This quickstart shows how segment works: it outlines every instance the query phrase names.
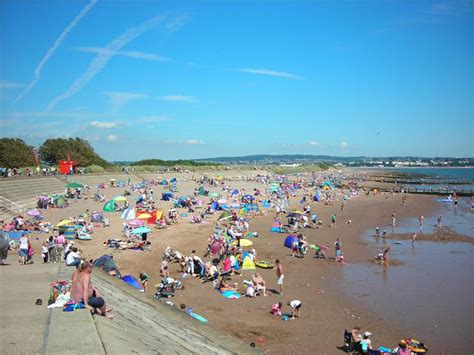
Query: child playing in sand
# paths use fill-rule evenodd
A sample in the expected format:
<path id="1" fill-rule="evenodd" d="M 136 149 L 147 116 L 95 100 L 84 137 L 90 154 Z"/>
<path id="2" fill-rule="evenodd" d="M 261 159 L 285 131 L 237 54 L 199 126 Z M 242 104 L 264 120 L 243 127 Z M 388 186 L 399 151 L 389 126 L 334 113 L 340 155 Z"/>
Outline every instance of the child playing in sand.
<path id="1" fill-rule="evenodd" d="M 273 304 L 271 308 L 271 313 L 276 316 L 281 316 L 282 314 L 282 303 L 280 302 Z"/>
<path id="2" fill-rule="evenodd" d="M 139 278 L 143 287 L 144 291 L 145 293 L 146 291 L 147 286 L 149 279 L 149 278 L 148 274 L 144 273 L 140 273 Z"/>

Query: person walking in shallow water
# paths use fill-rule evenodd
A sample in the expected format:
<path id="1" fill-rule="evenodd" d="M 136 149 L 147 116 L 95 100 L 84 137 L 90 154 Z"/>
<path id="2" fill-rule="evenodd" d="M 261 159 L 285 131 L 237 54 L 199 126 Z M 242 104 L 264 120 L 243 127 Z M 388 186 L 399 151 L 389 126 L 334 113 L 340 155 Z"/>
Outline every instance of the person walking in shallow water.
<path id="1" fill-rule="evenodd" d="M 392 220 L 392 227 L 395 228 L 396 224 L 396 215 L 395 211 L 393 211 L 391 216 Z"/>
<path id="2" fill-rule="evenodd" d="M 419 217 L 420 233 L 423 229 L 424 223 L 424 217 L 425 216 L 421 215 Z"/>

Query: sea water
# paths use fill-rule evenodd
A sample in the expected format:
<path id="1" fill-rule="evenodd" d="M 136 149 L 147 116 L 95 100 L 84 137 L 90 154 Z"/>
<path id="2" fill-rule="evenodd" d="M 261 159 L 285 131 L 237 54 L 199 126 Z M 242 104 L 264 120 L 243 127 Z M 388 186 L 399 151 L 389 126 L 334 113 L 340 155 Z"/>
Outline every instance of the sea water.
<path id="1" fill-rule="evenodd" d="M 413 182 L 417 182 L 417 184 L 410 185 L 410 183 L 406 184 L 411 188 L 415 188 L 419 190 L 434 190 L 443 189 L 450 190 L 454 189 L 460 191 L 474 191 L 474 168 L 391 168 L 386 170 L 404 173 L 412 176 Z M 427 180 L 427 184 L 418 184 L 423 182 Z"/>
<path id="2" fill-rule="evenodd" d="M 371 255 L 375 256 L 382 252 L 388 245 L 392 246 L 389 258 L 401 261 L 403 265 L 386 267 L 376 264 L 349 264 L 344 266 L 341 286 L 344 291 L 355 300 L 375 311 L 382 318 L 394 321 L 406 327 L 406 337 L 412 337 L 425 342 L 437 353 L 441 351 L 460 354 L 472 353 L 474 346 L 474 338 L 472 334 L 472 320 L 474 316 L 474 244 L 462 242 L 446 242 L 416 241 L 413 245 L 411 240 L 397 241 L 373 237 L 375 228 L 366 233 L 363 238 L 367 243 Z M 425 216 L 425 232 L 434 232 L 437 215 L 441 214 L 443 222 L 454 231 L 474 238 L 474 212 L 470 210 L 470 205 L 464 202 L 457 207 L 456 216 L 452 206 L 443 206 L 434 216 Z M 402 221 L 402 226 L 396 228 L 395 232 L 406 233 L 416 232 L 419 227 L 417 219 Z M 376 334 L 376 329 L 369 330 Z M 398 340 L 394 339 L 395 345 Z"/>

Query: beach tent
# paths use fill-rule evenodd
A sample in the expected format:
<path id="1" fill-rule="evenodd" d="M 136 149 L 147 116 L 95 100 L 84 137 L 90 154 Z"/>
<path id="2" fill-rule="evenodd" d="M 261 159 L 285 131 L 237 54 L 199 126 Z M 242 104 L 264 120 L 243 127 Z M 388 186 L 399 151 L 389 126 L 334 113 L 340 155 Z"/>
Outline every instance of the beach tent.
<path id="1" fill-rule="evenodd" d="M 284 242 L 284 246 L 289 248 L 292 249 L 294 243 L 298 241 L 298 240 L 297 236 L 293 235 L 288 235 L 285 240 Z"/>
<path id="2" fill-rule="evenodd" d="M 168 183 L 166 179 L 164 179 L 160 181 L 159 184 L 165 186 L 163 185 L 168 185 Z"/>
<path id="3" fill-rule="evenodd" d="M 248 252 L 244 252 L 242 258 L 242 270 L 255 270 L 256 268 L 255 264 L 250 257 Z"/>
<path id="4" fill-rule="evenodd" d="M 204 196 L 205 194 L 205 190 L 202 186 L 198 188 L 198 194 Z"/>
<path id="5" fill-rule="evenodd" d="M 211 210 L 214 210 L 215 211 L 219 209 L 219 205 L 218 203 L 214 201 L 211 205 Z"/>
<path id="6" fill-rule="evenodd" d="M 121 280 L 125 282 L 136 289 L 141 290 L 139 291 L 144 291 L 143 288 L 143 286 L 141 284 L 134 276 L 130 275 L 124 275 Z"/>
<path id="7" fill-rule="evenodd" d="M 177 179 L 174 177 L 170 179 L 170 183 L 177 183 Z"/>
<path id="8" fill-rule="evenodd" d="M 54 205 L 58 208 L 64 208 L 66 205 L 66 200 L 63 195 L 53 195 L 53 201 Z"/>
<path id="9" fill-rule="evenodd" d="M 210 198 L 211 197 L 218 198 L 220 197 L 220 194 L 216 192 L 213 192 L 209 193 Z"/>
<path id="10" fill-rule="evenodd" d="M 115 212 L 115 205 L 116 205 L 115 201 L 111 200 L 107 202 L 106 202 L 103 207 L 103 211 L 108 212 Z"/>
<path id="11" fill-rule="evenodd" d="M 232 219 L 232 214 L 229 210 L 225 210 L 227 211 L 222 212 L 220 216 L 218 218 L 219 221 L 228 220 Z"/>
<path id="12" fill-rule="evenodd" d="M 240 194 L 239 193 L 238 189 L 233 189 L 235 190 L 232 190 L 231 194 L 232 196 L 236 195 Z"/>
<path id="13" fill-rule="evenodd" d="M 130 207 L 124 210 L 121 216 L 121 219 L 128 220 L 132 220 L 136 218 L 136 216 L 134 208 L 130 208 Z"/>
<path id="14" fill-rule="evenodd" d="M 170 201 L 173 197 L 173 193 L 169 191 L 165 191 L 167 192 L 162 193 L 162 200 L 166 201 Z"/>

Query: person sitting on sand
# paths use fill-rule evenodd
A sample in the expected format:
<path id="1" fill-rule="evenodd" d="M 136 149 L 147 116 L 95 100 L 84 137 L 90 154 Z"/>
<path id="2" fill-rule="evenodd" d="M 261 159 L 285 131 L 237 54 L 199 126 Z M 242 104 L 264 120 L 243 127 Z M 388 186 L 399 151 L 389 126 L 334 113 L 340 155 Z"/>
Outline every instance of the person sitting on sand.
<path id="1" fill-rule="evenodd" d="M 93 264 L 87 261 L 82 261 L 78 269 L 73 273 L 71 289 L 71 299 L 73 299 L 76 304 L 83 303 L 89 309 L 93 310 L 94 313 L 112 319 L 114 315 L 110 314 L 111 309 L 107 309 L 104 299 L 100 295 L 99 291 L 92 285 L 91 279 L 91 275 L 93 267 Z"/>
<path id="2" fill-rule="evenodd" d="M 263 296 L 267 296 L 266 291 L 266 283 L 262 276 L 257 272 L 252 276 L 252 280 L 255 285 L 257 291 L 261 291 Z"/>
<path id="3" fill-rule="evenodd" d="M 256 288 L 253 282 L 249 282 L 248 284 L 247 282 L 246 294 L 245 292 L 246 297 L 255 298 L 256 296 Z"/>
<path id="4" fill-rule="evenodd" d="M 360 333 L 361 327 L 357 326 L 356 326 L 352 329 L 351 334 L 351 340 L 353 344 L 353 348 L 357 350 L 357 349 L 361 349 L 361 343 L 362 337 Z"/>
<path id="5" fill-rule="evenodd" d="M 222 277 L 221 279 L 218 287 L 219 291 L 236 291 L 237 289 L 237 285 L 235 282 L 234 286 L 229 285 L 229 284 L 226 277 Z"/>
<path id="6" fill-rule="evenodd" d="M 367 331 L 365 332 L 364 333 L 361 342 L 362 351 L 365 353 L 367 353 L 369 349 L 372 350 L 372 345 L 370 337 L 373 334 Z"/>
<path id="7" fill-rule="evenodd" d="M 280 302 L 273 304 L 271 308 L 271 313 L 276 316 L 281 316 L 282 314 L 282 303 Z"/>

